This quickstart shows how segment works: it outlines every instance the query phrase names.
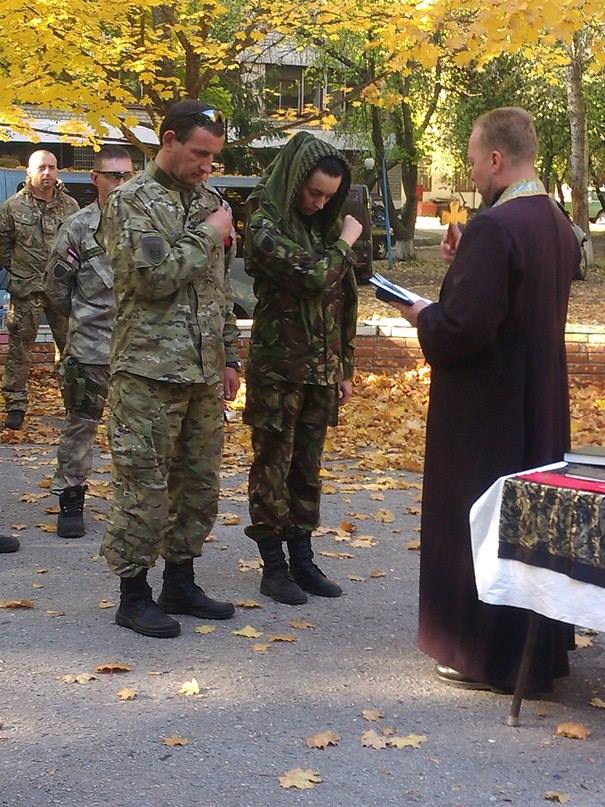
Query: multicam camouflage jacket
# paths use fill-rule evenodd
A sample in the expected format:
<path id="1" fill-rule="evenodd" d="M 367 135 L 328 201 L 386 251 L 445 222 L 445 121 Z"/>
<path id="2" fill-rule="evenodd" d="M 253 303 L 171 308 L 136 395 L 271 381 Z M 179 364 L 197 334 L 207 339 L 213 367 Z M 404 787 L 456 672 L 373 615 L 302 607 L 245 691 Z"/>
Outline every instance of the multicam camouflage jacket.
<path id="1" fill-rule="evenodd" d="M 338 193 L 322 211 L 306 222 L 296 211 L 296 200 L 305 179 L 323 156 L 341 156 L 334 148 L 306 133 L 299 133 L 286 145 L 251 198 L 257 197 L 259 207 L 249 218 L 245 244 L 246 271 L 254 278 L 254 290 L 258 300 L 254 314 L 247 373 L 253 383 L 285 381 L 295 383 L 330 385 L 352 377 L 357 310 L 357 289 L 352 264 L 352 255 L 347 243 L 339 238 L 338 214 L 350 183 L 348 168 Z"/>
<path id="2" fill-rule="evenodd" d="M 52 248 L 44 278 L 44 289 L 52 305 L 70 318 L 65 351 L 65 355 L 74 357 L 84 364 L 105 365 L 109 363 L 110 341 L 114 315 L 113 274 L 105 254 L 94 238 L 100 219 L 100 208 L 96 201 L 69 217 L 61 228 Z"/>
<path id="3" fill-rule="evenodd" d="M 63 190 L 63 184 L 58 182 L 52 199 L 47 202 L 37 199 L 33 194 L 28 184 L 21 190 L 6 200 L 0 208 L 0 265 L 7 267 L 10 274 L 10 293 L 16 297 L 25 297 L 31 294 L 43 291 L 43 278 L 48 257 L 57 232 L 64 221 L 79 208 L 77 201 Z"/>
<path id="4" fill-rule="evenodd" d="M 96 240 L 105 250 L 114 273 L 116 312 L 111 347 L 111 373 L 123 371 L 162 381 L 181 383 L 215 383 L 223 379 L 225 361 L 238 361 L 237 342 L 239 333 L 235 322 L 231 292 L 225 272 L 225 250 L 223 240 L 213 227 L 204 223 L 207 216 L 222 204 L 221 196 L 206 185 L 200 184 L 193 190 L 179 187 L 152 162 L 146 170 L 112 192 L 104 205 Z"/>

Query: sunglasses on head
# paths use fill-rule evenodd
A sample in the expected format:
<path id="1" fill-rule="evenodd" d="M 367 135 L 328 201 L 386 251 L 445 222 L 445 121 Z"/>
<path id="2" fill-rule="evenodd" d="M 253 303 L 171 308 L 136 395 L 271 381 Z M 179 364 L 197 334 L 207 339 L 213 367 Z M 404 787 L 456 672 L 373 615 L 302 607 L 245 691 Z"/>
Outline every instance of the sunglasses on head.
<path id="1" fill-rule="evenodd" d="M 116 180 L 129 179 L 133 176 L 133 171 L 119 171 L 103 170 L 93 169 L 95 173 L 107 176 Z"/>
<path id="2" fill-rule="evenodd" d="M 223 124 L 224 120 L 222 112 L 215 109 L 208 109 L 206 110 L 200 110 L 179 115 L 174 118 L 174 121 L 191 118 L 196 119 L 202 126 L 206 126 L 210 123 L 217 124 Z M 164 128 L 170 128 L 169 126 Z"/>

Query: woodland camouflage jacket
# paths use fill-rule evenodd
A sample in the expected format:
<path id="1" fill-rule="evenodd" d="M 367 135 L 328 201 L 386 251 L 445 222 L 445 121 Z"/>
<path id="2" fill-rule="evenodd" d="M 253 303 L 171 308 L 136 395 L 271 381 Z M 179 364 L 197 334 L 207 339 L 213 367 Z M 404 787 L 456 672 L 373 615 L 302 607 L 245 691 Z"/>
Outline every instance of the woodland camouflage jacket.
<path id="1" fill-rule="evenodd" d="M 322 211 L 306 222 L 296 211 L 296 201 L 304 181 L 322 156 L 340 156 L 332 147 L 306 133 L 301 133 L 292 139 L 284 148 L 251 198 L 257 200 L 258 208 L 249 219 L 245 244 L 246 271 L 254 278 L 254 289 L 258 302 L 255 309 L 249 356 L 248 376 L 257 381 L 330 385 L 352 377 L 357 307 L 357 290 L 348 243 L 338 238 L 340 230 L 337 218 L 350 183 L 347 172 L 338 193 Z"/>

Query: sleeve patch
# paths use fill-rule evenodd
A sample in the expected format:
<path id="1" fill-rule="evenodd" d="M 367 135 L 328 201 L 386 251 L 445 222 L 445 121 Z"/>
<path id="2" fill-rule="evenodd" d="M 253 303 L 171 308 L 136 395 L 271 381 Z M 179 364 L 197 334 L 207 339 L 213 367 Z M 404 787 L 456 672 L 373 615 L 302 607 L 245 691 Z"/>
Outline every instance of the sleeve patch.
<path id="1" fill-rule="evenodd" d="M 261 230 L 256 237 L 256 243 L 260 252 L 267 256 L 270 256 L 274 254 L 276 249 L 276 243 L 272 235 L 265 230 Z"/>
<path id="2" fill-rule="evenodd" d="M 163 238 L 159 236 L 150 236 L 152 235 L 142 237 L 141 242 L 142 254 L 146 261 L 153 266 L 157 266 L 161 264 L 165 258 L 167 253 L 167 245 Z"/>
<path id="3" fill-rule="evenodd" d="M 70 268 L 61 263 L 57 263 L 53 268 L 52 272 L 53 276 L 56 280 L 61 280 L 64 276 L 70 272 Z"/>

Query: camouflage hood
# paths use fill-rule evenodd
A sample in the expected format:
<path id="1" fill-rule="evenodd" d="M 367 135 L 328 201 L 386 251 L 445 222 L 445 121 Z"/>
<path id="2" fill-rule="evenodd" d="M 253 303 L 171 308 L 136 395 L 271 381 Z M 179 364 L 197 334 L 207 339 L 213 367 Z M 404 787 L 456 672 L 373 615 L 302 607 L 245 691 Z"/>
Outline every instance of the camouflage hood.
<path id="1" fill-rule="evenodd" d="M 336 227 L 340 210 L 350 188 L 351 180 L 349 167 L 343 157 L 335 148 L 306 132 L 300 132 L 286 144 L 268 168 L 266 173 L 250 196 L 248 202 L 250 212 L 262 207 L 264 216 L 269 219 L 278 227 L 282 234 L 305 248 L 310 247 L 307 229 L 303 220 L 296 210 L 296 201 L 306 179 L 320 160 L 324 157 L 331 156 L 336 158 L 343 164 L 345 171 L 341 185 L 337 193 L 322 210 L 312 218 L 324 237 L 333 236 L 327 240 L 334 240 L 338 238 L 339 231 Z"/>

